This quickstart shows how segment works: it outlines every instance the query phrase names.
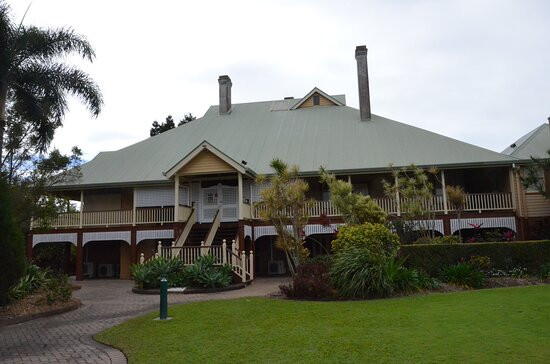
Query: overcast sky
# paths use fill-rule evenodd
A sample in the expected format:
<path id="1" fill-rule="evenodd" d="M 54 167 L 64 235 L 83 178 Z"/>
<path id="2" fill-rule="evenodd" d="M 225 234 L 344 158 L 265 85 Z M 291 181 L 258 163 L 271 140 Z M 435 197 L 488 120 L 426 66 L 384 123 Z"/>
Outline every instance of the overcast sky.
<path id="1" fill-rule="evenodd" d="M 54 145 L 67 152 L 75 144 L 83 149 L 86 159 L 92 159 L 99 151 L 116 150 L 148 137 L 152 120 L 162 121 L 170 113 L 177 120 L 189 112 L 201 117 L 210 105 L 218 103 L 218 75 L 229 74 L 233 82 L 233 103 L 280 99 L 286 96 L 302 97 L 315 86 L 330 94 L 346 94 L 348 106 L 358 107 L 356 68 L 354 50 L 356 45 L 366 44 L 369 50 L 369 72 L 373 113 L 498 151 L 503 149 L 520 136 L 546 121 L 550 113 L 550 1 L 486 1 L 482 0 L 432 1 L 192 1 L 34 0 L 25 20 L 26 24 L 48 27 L 70 26 L 88 38 L 96 50 L 97 58 L 93 64 L 76 63 L 89 73 L 101 87 L 105 102 L 101 115 L 94 120 L 78 102 L 72 102 L 63 127 L 56 134 Z M 9 0 L 16 20 L 21 18 L 30 0 Z"/>

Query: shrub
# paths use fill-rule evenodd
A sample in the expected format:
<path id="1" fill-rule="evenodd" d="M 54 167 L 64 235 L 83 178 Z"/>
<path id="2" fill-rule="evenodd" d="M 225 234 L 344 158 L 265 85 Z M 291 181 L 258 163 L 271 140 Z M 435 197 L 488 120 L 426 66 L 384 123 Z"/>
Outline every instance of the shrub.
<path id="1" fill-rule="evenodd" d="M 168 258 L 159 257 L 150 260 L 141 265 L 137 264 L 131 266 L 132 275 L 137 286 L 141 289 L 151 289 L 160 287 L 160 280 L 163 276 L 168 280 L 169 286 L 174 286 L 172 282 L 175 282 L 179 272 L 183 271 L 183 263 L 177 258 L 168 259 Z"/>
<path id="2" fill-rule="evenodd" d="M 484 274 L 479 270 L 474 267 L 468 263 L 460 263 L 448 267 L 442 270 L 440 277 L 443 282 L 451 283 L 453 284 L 470 288 L 479 288 L 483 286 L 484 280 Z"/>
<path id="3" fill-rule="evenodd" d="M 362 247 L 352 247 L 342 251 L 335 256 L 330 272 L 332 282 L 339 295 L 343 297 L 354 298 L 360 298 L 381 297 L 386 296 L 393 292 L 392 283 L 388 275 L 385 259 L 374 259 L 370 249 Z"/>
<path id="4" fill-rule="evenodd" d="M 461 240 L 459 236 L 451 235 L 443 235 L 445 236 L 432 237 L 434 238 L 426 237 L 421 237 L 416 240 L 413 244 L 456 244 L 461 242 Z"/>
<path id="5" fill-rule="evenodd" d="M 463 261 L 467 261 L 472 256 L 484 256 L 490 258 L 493 269 L 510 270 L 515 267 L 526 268 L 529 273 L 538 274 L 542 264 L 550 261 L 550 241 L 530 241 L 528 242 L 471 243 L 466 244 L 418 245 L 402 245 L 399 250 L 399 256 L 403 257 L 407 257 L 406 266 L 424 271 L 433 276 L 439 274 L 441 267 L 451 266 Z"/>
<path id="6" fill-rule="evenodd" d="M 483 272 L 488 271 L 492 266 L 491 260 L 489 257 L 485 256 L 481 256 L 473 255 L 466 261 L 476 269 Z"/>
<path id="7" fill-rule="evenodd" d="M 332 248 L 334 253 L 338 253 L 347 250 L 355 248 L 364 248 L 371 255 L 373 259 L 380 259 L 389 257 L 393 257 L 396 253 L 399 245 L 399 238 L 396 234 L 391 232 L 387 227 L 381 224 L 364 223 L 360 225 L 348 225 L 340 227 L 338 234 L 336 239 L 332 241 Z"/>
<path id="8" fill-rule="evenodd" d="M 550 278 L 550 262 L 543 264 L 540 267 L 539 273 L 539 277 L 542 279 L 545 279 Z"/>
<path id="9" fill-rule="evenodd" d="M 55 302 L 65 302 L 69 300 L 72 295 L 72 291 L 68 283 L 68 279 L 66 275 L 59 275 L 50 278 L 45 282 L 44 287 L 46 295 L 46 301 L 48 304 L 52 304 Z"/>
<path id="10" fill-rule="evenodd" d="M 389 223 L 389 227 L 398 235 L 402 244 L 411 244 L 415 242 L 415 241 L 419 239 L 420 233 L 411 223 L 403 219 L 394 219 Z"/>
<path id="11" fill-rule="evenodd" d="M 25 266 L 24 241 L 23 236 L 12 214 L 13 208 L 9 188 L 0 175 L 0 265 L 1 269 L 0 280 L 0 307 L 8 302 L 8 294 L 9 288 L 18 282 L 24 272 Z"/>
<path id="12" fill-rule="evenodd" d="M 230 285 L 232 278 L 232 267 L 227 264 L 220 267 L 214 265 L 215 259 L 211 254 L 197 258 L 193 265 L 186 267 L 180 275 L 178 275 L 178 283 L 191 287 L 208 288 L 222 288 Z"/>
<path id="13" fill-rule="evenodd" d="M 403 266 L 404 260 L 395 258 L 387 260 L 386 265 L 387 275 L 392 283 L 392 287 L 395 292 L 413 292 L 425 289 L 433 289 L 438 287 L 439 285 L 438 281 L 430 277 L 424 272 L 413 269 L 407 268 Z"/>
<path id="14" fill-rule="evenodd" d="M 286 296 L 290 298 L 303 299 L 319 299 L 332 298 L 334 290 L 330 278 L 330 269 L 331 259 L 317 257 L 306 262 L 299 266 L 296 275 L 292 277 L 292 282 L 288 285 L 284 285 L 280 286 L 281 292 Z"/>
<path id="15" fill-rule="evenodd" d="M 33 293 L 44 285 L 48 280 L 48 275 L 49 271 L 41 269 L 35 265 L 30 264 L 26 268 L 25 274 L 21 277 L 17 283 L 10 288 L 8 295 L 9 301 L 15 301 L 20 300 Z"/>

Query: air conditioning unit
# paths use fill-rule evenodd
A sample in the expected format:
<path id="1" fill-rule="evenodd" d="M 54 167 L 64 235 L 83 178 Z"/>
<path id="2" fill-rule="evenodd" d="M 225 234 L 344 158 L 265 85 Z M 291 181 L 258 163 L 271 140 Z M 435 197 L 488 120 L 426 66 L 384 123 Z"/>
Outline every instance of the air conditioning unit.
<path id="1" fill-rule="evenodd" d="M 83 263 L 83 275 L 88 278 L 93 277 L 94 273 L 94 263 L 90 262 L 87 262 Z"/>
<path id="2" fill-rule="evenodd" d="M 271 275 L 281 275 L 286 273 L 286 268 L 284 262 L 285 261 L 270 261 L 268 267 L 268 273 Z"/>
<path id="3" fill-rule="evenodd" d="M 105 278 L 114 276 L 114 273 L 113 264 L 99 264 L 98 267 L 98 277 Z"/>

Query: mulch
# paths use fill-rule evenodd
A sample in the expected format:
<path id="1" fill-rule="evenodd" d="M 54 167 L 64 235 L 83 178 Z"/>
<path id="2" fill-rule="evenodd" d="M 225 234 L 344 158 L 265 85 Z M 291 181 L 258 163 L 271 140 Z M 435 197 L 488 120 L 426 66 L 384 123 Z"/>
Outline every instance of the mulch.
<path id="1" fill-rule="evenodd" d="M 26 297 L 19 301 L 0 307 L 0 327 L 28 321 L 33 319 L 62 313 L 76 309 L 81 305 L 80 301 L 76 299 L 71 299 L 65 302 L 55 302 L 49 305 L 46 301 L 45 293 L 40 291 L 37 292 Z"/>

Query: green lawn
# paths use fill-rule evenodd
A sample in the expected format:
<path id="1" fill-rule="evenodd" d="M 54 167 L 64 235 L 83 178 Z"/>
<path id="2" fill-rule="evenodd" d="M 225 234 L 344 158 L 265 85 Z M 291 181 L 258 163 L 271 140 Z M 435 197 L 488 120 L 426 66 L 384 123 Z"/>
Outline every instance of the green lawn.
<path id="1" fill-rule="evenodd" d="M 264 299 L 246 299 L 197 303 L 169 307 L 169 314 L 174 320 L 162 322 L 153 321 L 155 314 L 143 316 L 98 334 L 95 339 L 122 349 L 131 363 L 220 362 L 228 363 L 245 362 L 406 362 L 548 362 L 550 355 L 550 285 L 471 291 L 448 294 L 436 294 L 383 300 L 344 302 L 300 302 Z"/>

